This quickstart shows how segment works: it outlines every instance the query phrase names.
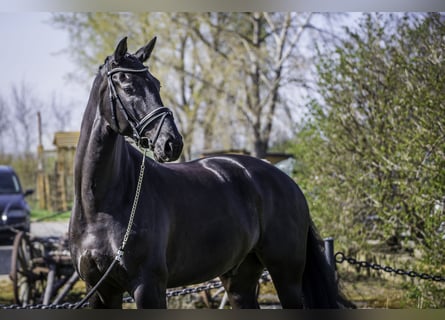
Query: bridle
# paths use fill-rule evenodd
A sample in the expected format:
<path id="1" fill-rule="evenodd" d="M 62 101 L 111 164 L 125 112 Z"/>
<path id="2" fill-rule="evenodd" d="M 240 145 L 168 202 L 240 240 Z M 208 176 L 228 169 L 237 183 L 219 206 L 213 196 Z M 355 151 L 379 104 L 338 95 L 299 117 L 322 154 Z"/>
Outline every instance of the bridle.
<path id="1" fill-rule="evenodd" d="M 112 76 L 116 73 L 122 72 L 127 73 L 138 73 L 149 72 L 147 67 L 140 69 L 121 68 L 119 67 L 109 70 L 107 73 L 108 84 L 110 96 L 111 108 L 111 115 L 115 126 L 119 131 L 119 126 L 116 114 L 116 100 L 120 110 L 132 128 L 133 134 L 133 138 L 138 146 L 153 150 L 161 130 L 166 117 L 169 116 L 173 117 L 172 111 L 168 108 L 164 107 L 160 107 L 152 111 L 139 120 L 125 108 L 125 106 L 117 92 Z M 145 129 L 152 123 L 160 117 L 159 124 L 153 139 L 151 139 L 142 136 Z"/>

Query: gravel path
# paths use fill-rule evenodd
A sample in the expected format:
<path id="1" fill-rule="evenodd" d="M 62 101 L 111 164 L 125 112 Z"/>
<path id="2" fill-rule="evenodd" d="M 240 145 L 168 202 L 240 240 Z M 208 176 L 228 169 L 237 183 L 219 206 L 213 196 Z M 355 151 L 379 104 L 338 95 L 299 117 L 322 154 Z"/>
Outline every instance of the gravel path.
<path id="1" fill-rule="evenodd" d="M 44 237 L 55 236 L 60 237 L 65 236 L 68 231 L 68 221 L 63 221 L 65 222 L 37 222 L 31 223 L 31 228 L 30 232 L 33 236 L 40 237 Z"/>

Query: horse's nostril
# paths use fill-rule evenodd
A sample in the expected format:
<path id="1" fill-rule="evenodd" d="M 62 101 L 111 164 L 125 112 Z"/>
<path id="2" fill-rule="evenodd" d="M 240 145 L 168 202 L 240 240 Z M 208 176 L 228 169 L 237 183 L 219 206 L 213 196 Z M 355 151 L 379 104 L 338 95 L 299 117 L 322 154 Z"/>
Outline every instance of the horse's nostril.
<path id="1" fill-rule="evenodd" d="M 174 149 L 173 142 L 168 142 L 166 145 L 165 149 L 166 153 L 172 154 L 170 153 L 172 153 Z"/>
<path id="2" fill-rule="evenodd" d="M 173 154 L 174 150 L 174 143 L 170 140 L 169 140 L 165 143 L 164 150 L 165 154 L 171 156 Z"/>
<path id="3" fill-rule="evenodd" d="M 165 154 L 172 158 L 177 158 L 179 155 L 182 149 L 182 143 L 181 141 L 177 142 L 174 141 L 169 139 L 165 144 L 164 149 Z"/>

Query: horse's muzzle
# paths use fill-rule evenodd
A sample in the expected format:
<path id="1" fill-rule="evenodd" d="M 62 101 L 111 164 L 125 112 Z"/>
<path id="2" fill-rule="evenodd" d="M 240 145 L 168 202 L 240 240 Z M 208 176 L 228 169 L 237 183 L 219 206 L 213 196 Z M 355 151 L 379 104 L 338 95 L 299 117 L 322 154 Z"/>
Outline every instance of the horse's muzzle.
<path id="1" fill-rule="evenodd" d="M 182 152 L 183 146 L 182 136 L 177 137 L 173 137 L 163 140 L 164 139 L 159 139 L 156 144 L 153 151 L 155 158 L 158 162 L 169 162 L 177 160 L 180 156 Z"/>
<path id="2" fill-rule="evenodd" d="M 164 147 L 164 152 L 167 157 L 168 157 L 169 161 L 173 161 L 178 159 L 180 156 L 182 152 L 183 147 L 183 143 L 182 138 L 179 140 L 175 141 L 171 140 L 167 140 Z"/>

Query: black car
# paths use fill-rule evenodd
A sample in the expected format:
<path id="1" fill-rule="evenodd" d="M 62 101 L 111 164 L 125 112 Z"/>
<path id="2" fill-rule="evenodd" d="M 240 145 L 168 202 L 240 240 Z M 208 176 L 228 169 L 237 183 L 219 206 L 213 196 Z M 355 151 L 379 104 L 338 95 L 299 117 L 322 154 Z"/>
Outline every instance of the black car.
<path id="1" fill-rule="evenodd" d="M 30 209 L 25 199 L 26 196 L 32 194 L 33 190 L 22 191 L 22 188 L 18 177 L 11 167 L 0 165 L 0 239 L 12 238 L 17 233 L 13 230 L 20 230 L 29 232 L 30 228 Z"/>

